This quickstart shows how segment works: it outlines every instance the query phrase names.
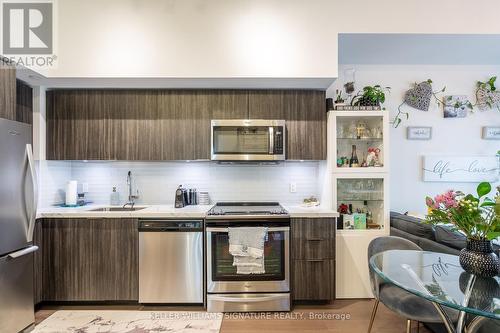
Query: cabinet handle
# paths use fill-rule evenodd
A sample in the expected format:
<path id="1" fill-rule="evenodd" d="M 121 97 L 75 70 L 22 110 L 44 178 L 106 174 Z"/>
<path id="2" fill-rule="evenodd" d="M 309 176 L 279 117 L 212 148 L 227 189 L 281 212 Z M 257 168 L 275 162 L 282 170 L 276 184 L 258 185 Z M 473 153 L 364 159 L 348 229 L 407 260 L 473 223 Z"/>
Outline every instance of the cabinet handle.
<path id="1" fill-rule="evenodd" d="M 308 259 L 305 261 L 312 262 L 323 262 L 326 260 L 324 259 Z"/>
<path id="2" fill-rule="evenodd" d="M 320 238 L 308 238 L 305 240 L 310 241 L 324 241 L 324 239 Z"/>

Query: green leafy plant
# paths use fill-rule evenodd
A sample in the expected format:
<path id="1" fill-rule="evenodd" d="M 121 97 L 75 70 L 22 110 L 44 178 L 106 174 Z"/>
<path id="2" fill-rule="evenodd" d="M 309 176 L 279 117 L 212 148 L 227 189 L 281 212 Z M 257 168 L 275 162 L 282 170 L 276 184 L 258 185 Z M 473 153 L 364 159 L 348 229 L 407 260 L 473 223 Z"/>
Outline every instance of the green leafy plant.
<path id="1" fill-rule="evenodd" d="M 335 103 L 344 103 L 344 100 L 342 96 L 342 91 L 337 89 L 336 92 L 336 98 Z"/>
<path id="2" fill-rule="evenodd" d="M 434 198 L 426 197 L 426 204 L 428 208 L 428 214 L 425 220 L 431 224 L 449 224 L 453 225 L 454 229 L 462 231 L 466 235 L 468 239 L 481 240 L 492 240 L 500 236 L 500 186 L 496 188 L 498 189 L 494 200 L 486 196 L 493 190 L 491 184 L 487 182 L 482 182 L 477 187 L 477 196 L 470 194 L 466 195 L 459 191 L 450 190 Z"/>
<path id="3" fill-rule="evenodd" d="M 351 102 L 351 105 L 358 106 L 379 106 L 385 102 L 386 98 L 385 93 L 390 91 L 390 87 L 382 87 L 379 85 L 375 85 L 373 86 L 365 86 L 362 91 L 358 92 L 357 96 L 354 96 Z"/>
<path id="4" fill-rule="evenodd" d="M 485 82 L 478 81 L 477 84 L 478 88 L 481 89 L 485 89 L 491 91 L 496 91 L 496 89 L 495 82 L 497 78 L 498 77 L 494 76 L 490 78 L 489 79 L 489 80 Z"/>

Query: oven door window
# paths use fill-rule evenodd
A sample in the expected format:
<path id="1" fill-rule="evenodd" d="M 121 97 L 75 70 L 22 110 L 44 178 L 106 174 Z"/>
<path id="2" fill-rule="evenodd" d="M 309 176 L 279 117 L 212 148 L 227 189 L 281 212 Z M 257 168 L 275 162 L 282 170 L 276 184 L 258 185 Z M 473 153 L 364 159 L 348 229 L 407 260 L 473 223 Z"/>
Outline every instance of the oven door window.
<path id="1" fill-rule="evenodd" d="M 269 128 L 267 127 L 248 127 L 226 126 L 221 127 L 213 127 L 213 150 L 215 154 L 269 154 L 270 145 Z"/>
<path id="2" fill-rule="evenodd" d="M 212 268 L 212 281 L 279 281 L 285 279 L 285 233 L 281 231 L 268 232 L 266 240 L 264 244 L 264 258 L 265 274 L 237 274 L 237 269 L 233 264 L 233 257 L 229 252 L 229 237 L 227 232 L 212 232 L 212 256 L 211 260 Z"/>

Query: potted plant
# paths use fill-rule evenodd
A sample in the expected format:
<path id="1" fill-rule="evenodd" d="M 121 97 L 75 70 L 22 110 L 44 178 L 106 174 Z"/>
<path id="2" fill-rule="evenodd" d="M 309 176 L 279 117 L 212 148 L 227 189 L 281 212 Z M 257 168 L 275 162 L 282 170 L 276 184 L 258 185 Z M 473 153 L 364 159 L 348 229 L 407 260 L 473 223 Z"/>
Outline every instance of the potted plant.
<path id="1" fill-rule="evenodd" d="M 336 92 L 336 98 L 334 102 L 336 106 L 345 105 L 344 100 L 342 96 L 342 91 L 337 89 Z"/>
<path id="2" fill-rule="evenodd" d="M 358 93 L 351 101 L 351 105 L 356 106 L 379 106 L 385 102 L 385 92 L 390 90 L 390 87 L 386 87 L 384 88 L 379 85 L 372 86 L 365 86 L 362 91 L 358 92 Z"/>
<path id="3" fill-rule="evenodd" d="M 451 224 L 455 230 L 459 231 L 466 235 L 467 239 L 466 248 L 461 250 L 459 257 L 460 264 L 465 271 L 469 273 L 484 277 L 492 277 L 499 274 L 499 259 L 492 249 L 491 240 L 500 237 L 500 185 L 497 189 L 497 193 L 495 199 L 488 198 L 487 195 L 491 192 L 492 188 L 491 184 L 487 182 L 483 182 L 478 185 L 477 190 L 477 196 L 470 194 L 466 195 L 459 191 L 450 190 L 434 198 L 426 197 L 426 204 L 428 208 L 427 222 L 434 224 Z"/>

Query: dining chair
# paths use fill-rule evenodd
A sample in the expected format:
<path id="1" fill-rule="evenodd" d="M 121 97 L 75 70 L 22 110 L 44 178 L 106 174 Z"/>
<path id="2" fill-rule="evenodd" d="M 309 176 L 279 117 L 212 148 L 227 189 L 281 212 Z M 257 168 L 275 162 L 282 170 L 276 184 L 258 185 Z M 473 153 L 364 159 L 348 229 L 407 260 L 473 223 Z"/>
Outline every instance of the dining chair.
<path id="1" fill-rule="evenodd" d="M 375 301 L 370 320 L 368 329 L 368 333 L 370 333 L 372 328 L 377 311 L 380 302 L 392 311 L 402 316 L 407 319 L 406 332 L 410 333 L 411 329 L 411 322 L 416 320 L 418 331 L 420 322 L 429 323 L 442 323 L 442 319 L 432 303 L 423 298 L 410 293 L 394 285 L 384 282 L 373 270 L 369 264 L 370 282 Z M 368 261 L 374 255 L 387 250 L 410 250 L 423 251 L 420 247 L 414 243 L 404 238 L 392 236 L 385 236 L 376 238 L 369 243 L 368 250 Z M 458 316 L 458 311 L 445 308 L 447 314 L 456 321 Z"/>

